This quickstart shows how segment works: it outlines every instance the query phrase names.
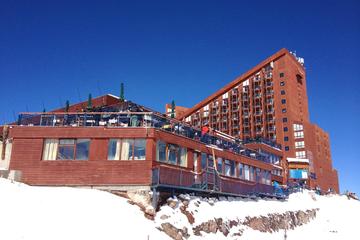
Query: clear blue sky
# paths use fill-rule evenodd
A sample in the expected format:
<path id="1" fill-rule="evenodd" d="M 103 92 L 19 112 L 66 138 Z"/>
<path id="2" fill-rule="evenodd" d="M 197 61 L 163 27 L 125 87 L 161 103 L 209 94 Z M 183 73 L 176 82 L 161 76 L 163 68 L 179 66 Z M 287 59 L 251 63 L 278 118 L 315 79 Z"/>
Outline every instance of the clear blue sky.
<path id="1" fill-rule="evenodd" d="M 59 1 L 14 1 L 1 0 L 0 5 L 0 79 L 1 83 L 0 106 L 0 123 L 13 121 L 14 115 L 21 111 L 43 111 L 43 104 L 47 110 L 62 106 L 67 99 L 73 102 L 86 98 L 89 92 L 94 96 L 106 93 L 118 94 L 120 83 L 124 81 L 126 98 L 163 112 L 165 103 L 174 99 L 177 104 L 190 107 L 272 54 L 284 47 L 305 58 L 311 120 L 330 133 L 334 166 L 338 169 L 342 191 L 350 189 L 360 194 L 360 159 L 359 155 L 360 111 L 359 103 L 360 99 L 360 1 L 210 1 Z"/>

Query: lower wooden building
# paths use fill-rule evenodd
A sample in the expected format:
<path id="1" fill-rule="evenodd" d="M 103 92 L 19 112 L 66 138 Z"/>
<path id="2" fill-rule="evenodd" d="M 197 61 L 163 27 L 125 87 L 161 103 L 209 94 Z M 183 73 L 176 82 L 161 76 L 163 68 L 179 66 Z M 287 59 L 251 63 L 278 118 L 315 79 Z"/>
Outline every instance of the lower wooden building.
<path id="1" fill-rule="evenodd" d="M 31 185 L 50 186 L 70 186 L 91 187 L 115 190 L 146 189 L 154 188 L 163 191 L 189 191 L 207 193 L 221 193 L 233 195 L 266 194 L 273 194 L 272 181 L 283 182 L 283 170 L 280 164 L 283 152 L 276 146 L 260 139 L 247 143 L 243 143 L 234 138 L 219 132 L 205 133 L 186 124 L 130 102 L 115 100 L 114 96 L 108 95 L 101 97 L 110 99 L 111 104 L 101 101 L 90 109 L 78 110 L 70 109 L 44 113 L 26 113 L 20 114 L 18 123 L 2 127 L 1 150 L 1 165 L 3 173 L 16 175 L 24 182 Z"/>

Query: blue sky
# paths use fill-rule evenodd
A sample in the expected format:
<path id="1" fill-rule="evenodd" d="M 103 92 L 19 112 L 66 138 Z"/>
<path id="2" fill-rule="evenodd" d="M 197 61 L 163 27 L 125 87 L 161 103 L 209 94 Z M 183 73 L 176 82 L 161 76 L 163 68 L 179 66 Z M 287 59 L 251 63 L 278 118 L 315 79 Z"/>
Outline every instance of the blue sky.
<path id="1" fill-rule="evenodd" d="M 23 111 L 42 111 L 43 107 L 51 109 L 64 105 L 65 101 L 76 102 L 80 99 L 86 99 L 89 92 L 94 96 L 107 93 L 119 94 L 120 82 L 125 82 L 125 94 L 127 98 L 163 112 L 165 103 L 174 99 L 177 104 L 190 107 L 272 54 L 284 47 L 305 58 L 310 112 L 311 120 L 330 133 L 334 167 L 338 168 L 342 192 L 348 188 L 360 194 L 360 159 L 359 155 L 360 111 L 359 103 L 360 75 L 359 66 L 360 46 L 360 1 L 303 1 L 299 2 L 287 1 L 79 1 L 11 1 L 1 0 L 0 5 L 0 123 L 12 121 L 17 113 Z"/>

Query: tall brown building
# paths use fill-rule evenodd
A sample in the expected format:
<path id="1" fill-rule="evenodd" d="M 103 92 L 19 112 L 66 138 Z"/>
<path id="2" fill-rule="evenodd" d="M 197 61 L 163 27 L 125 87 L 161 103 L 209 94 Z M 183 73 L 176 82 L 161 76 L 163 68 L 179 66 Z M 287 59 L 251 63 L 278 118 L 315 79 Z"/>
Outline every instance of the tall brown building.
<path id="1" fill-rule="evenodd" d="M 316 125 L 310 123 L 306 87 L 306 75 L 303 58 L 298 58 L 286 49 L 282 49 L 202 101 L 184 112 L 176 114 L 178 118 L 198 127 L 208 125 L 209 127 L 239 138 L 245 141 L 252 139 L 268 139 L 281 144 L 284 155 L 282 162 L 284 178 L 291 182 L 303 182 L 313 188 L 320 187 L 323 192 L 332 189 L 339 192 L 337 171 L 332 166 L 328 134 Z"/>

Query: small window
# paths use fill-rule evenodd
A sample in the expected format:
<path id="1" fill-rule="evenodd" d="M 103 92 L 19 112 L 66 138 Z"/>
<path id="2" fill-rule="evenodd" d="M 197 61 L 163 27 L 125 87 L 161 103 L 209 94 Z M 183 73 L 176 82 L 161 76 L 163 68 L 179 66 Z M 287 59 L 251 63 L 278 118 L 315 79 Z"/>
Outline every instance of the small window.
<path id="1" fill-rule="evenodd" d="M 157 161 L 164 162 L 166 162 L 166 143 L 162 141 L 158 140 L 160 141 L 157 141 Z"/>
<path id="2" fill-rule="evenodd" d="M 244 175 L 243 170 L 244 172 L 243 167 L 243 165 L 244 164 L 240 163 L 238 165 L 238 174 L 240 179 L 244 179 Z"/>
<path id="3" fill-rule="evenodd" d="M 284 80 L 283 82 L 282 80 L 280 83 L 280 86 L 284 86 L 285 84 Z"/>
<path id="4" fill-rule="evenodd" d="M 288 132 L 288 127 L 284 127 L 283 131 L 284 129 L 284 132 Z"/>
<path id="5" fill-rule="evenodd" d="M 284 73 L 281 72 L 279 75 L 281 79 L 282 78 L 284 77 Z"/>
<path id="6" fill-rule="evenodd" d="M 299 132 L 294 132 L 294 137 L 297 138 L 304 138 L 304 132 L 302 131 L 297 131 Z"/>
<path id="7" fill-rule="evenodd" d="M 305 151 L 297 151 L 299 152 L 295 152 L 296 156 L 296 158 L 306 158 L 306 154 Z"/>
<path id="8" fill-rule="evenodd" d="M 285 146 L 285 151 L 289 151 L 289 146 Z"/>
<path id="9" fill-rule="evenodd" d="M 286 135 L 284 138 L 284 141 L 288 141 L 289 139 Z"/>
<path id="10" fill-rule="evenodd" d="M 60 139 L 59 142 L 57 156 L 57 160 L 88 160 L 89 152 L 89 146 L 90 140 L 88 139 Z"/>
<path id="11" fill-rule="evenodd" d="M 162 162 L 169 163 L 167 164 L 177 165 L 185 167 L 187 166 L 187 148 L 182 147 L 175 144 L 166 143 L 162 141 L 158 141 L 157 144 L 157 161 Z M 135 139 L 134 148 L 134 159 L 137 160 L 144 160 L 146 155 L 146 143 L 145 139 L 138 140 L 137 142 Z M 206 154 L 205 156 L 205 165 L 206 163 Z"/>
<path id="12" fill-rule="evenodd" d="M 206 169 L 207 163 L 207 154 L 203 153 L 201 153 L 201 167 L 202 169 Z"/>
<path id="13" fill-rule="evenodd" d="M 286 104 L 286 99 L 281 99 L 281 103 L 284 104 Z"/>
<path id="14" fill-rule="evenodd" d="M 146 152 L 146 140 L 144 139 L 135 139 L 134 142 L 134 160 L 145 160 Z"/>
<path id="15" fill-rule="evenodd" d="M 281 95 L 285 95 L 285 90 L 281 90 Z"/>
<path id="16" fill-rule="evenodd" d="M 244 165 L 244 172 L 245 180 L 249 180 L 248 181 L 250 180 L 250 176 L 249 167 L 248 165 Z"/>
<path id="17" fill-rule="evenodd" d="M 283 122 L 286 123 L 287 122 L 287 118 L 283 118 Z"/>
<path id="18" fill-rule="evenodd" d="M 286 113 L 287 112 L 286 108 L 283 108 L 282 111 L 282 113 Z"/>
<path id="19" fill-rule="evenodd" d="M 305 145 L 304 141 L 298 141 L 300 142 L 295 142 L 295 148 L 304 148 L 305 146 Z"/>
<path id="20" fill-rule="evenodd" d="M 220 173 L 222 173 L 223 163 L 222 164 L 223 160 L 222 158 L 217 158 L 217 171 Z"/>

